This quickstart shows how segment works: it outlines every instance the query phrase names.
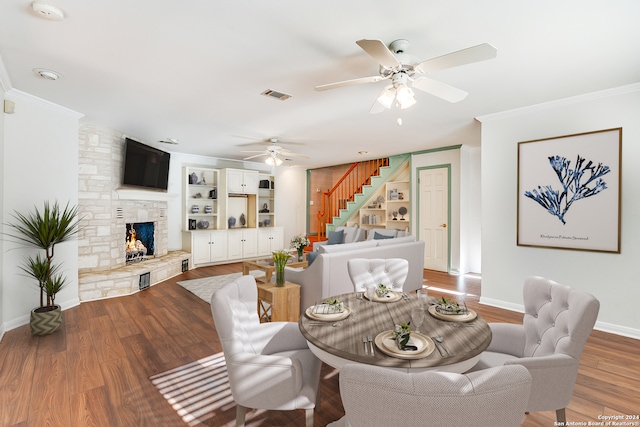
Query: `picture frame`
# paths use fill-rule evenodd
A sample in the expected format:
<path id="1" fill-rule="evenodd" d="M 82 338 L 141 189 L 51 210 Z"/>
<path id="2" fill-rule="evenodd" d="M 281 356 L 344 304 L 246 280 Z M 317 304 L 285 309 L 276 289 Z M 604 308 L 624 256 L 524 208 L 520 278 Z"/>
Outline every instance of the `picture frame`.
<path id="1" fill-rule="evenodd" d="M 517 213 L 517 245 L 535 247 L 616 253 L 620 253 L 621 215 L 621 179 L 622 127 L 528 141 L 518 142 Z"/>

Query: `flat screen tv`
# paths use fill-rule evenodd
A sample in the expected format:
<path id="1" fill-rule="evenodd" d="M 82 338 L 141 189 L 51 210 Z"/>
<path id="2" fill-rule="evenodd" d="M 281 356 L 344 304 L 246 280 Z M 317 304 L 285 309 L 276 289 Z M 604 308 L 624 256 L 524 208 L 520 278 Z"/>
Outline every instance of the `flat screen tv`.
<path id="1" fill-rule="evenodd" d="M 128 138 L 125 138 L 125 151 L 124 168 L 123 185 L 139 187 L 151 189 L 167 190 L 170 158 L 170 153 L 165 152 Z"/>

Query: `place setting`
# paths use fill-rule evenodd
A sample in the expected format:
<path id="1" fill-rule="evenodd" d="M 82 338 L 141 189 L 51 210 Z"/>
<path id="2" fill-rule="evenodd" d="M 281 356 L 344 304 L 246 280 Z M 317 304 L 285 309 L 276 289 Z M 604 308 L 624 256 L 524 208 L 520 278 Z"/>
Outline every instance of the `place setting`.
<path id="1" fill-rule="evenodd" d="M 368 300 L 372 302 L 380 302 L 387 303 L 396 302 L 404 298 L 404 293 L 400 292 L 394 291 L 391 286 L 385 285 L 384 284 L 374 285 L 369 284 L 365 286 L 365 290 L 364 297 Z"/>
<path id="2" fill-rule="evenodd" d="M 334 322 L 346 319 L 352 314 L 351 308 L 345 305 L 341 300 L 329 298 L 325 300 L 317 303 L 309 307 L 304 311 L 307 317 L 315 321 L 310 323 L 313 327 L 316 323 L 323 324 L 319 322 Z"/>
<path id="3" fill-rule="evenodd" d="M 387 331 L 379 333 L 374 340 L 377 347 L 385 354 L 392 357 L 403 359 L 419 359 L 427 357 L 436 349 L 436 345 L 431 338 L 419 332 L 419 325 L 415 330 L 411 330 L 411 322 L 397 324 L 393 330 Z M 424 316 L 424 311 L 417 307 L 415 312 L 418 317 L 420 312 Z M 412 310 L 412 321 L 419 320 L 417 316 L 414 320 L 414 314 Z M 421 324 L 421 320 L 415 323 Z"/>
<path id="4" fill-rule="evenodd" d="M 455 301 L 446 299 L 447 298 L 442 297 L 433 305 L 429 306 L 428 311 L 432 316 L 440 320 L 463 323 L 471 322 L 477 318 L 477 313 L 473 310 L 468 308 L 465 303 L 461 304 Z"/>

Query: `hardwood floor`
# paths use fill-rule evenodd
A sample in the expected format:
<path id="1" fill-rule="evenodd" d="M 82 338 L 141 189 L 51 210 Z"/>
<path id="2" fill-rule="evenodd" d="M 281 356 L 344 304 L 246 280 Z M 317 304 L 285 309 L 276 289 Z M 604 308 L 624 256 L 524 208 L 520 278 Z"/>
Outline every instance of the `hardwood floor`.
<path id="1" fill-rule="evenodd" d="M 7 332 L 0 344 L 0 426 L 6 426 L 212 426 L 234 426 L 235 408 L 225 380 L 223 358 L 208 304 L 176 284 L 178 281 L 242 271 L 240 263 L 192 270 L 131 296 L 85 303 L 65 311 L 62 330 L 48 337 L 32 337 L 27 325 Z M 598 421 L 598 415 L 636 415 L 640 413 L 640 341 L 600 332 L 593 331 L 583 355 L 573 398 L 567 410 L 568 421 Z M 480 293 L 480 278 L 472 276 L 452 276 L 442 273 L 425 271 L 431 296 L 449 295 L 453 292 L 464 293 L 467 304 L 490 322 L 522 322 L 520 314 L 477 304 Z M 337 371 L 324 365 L 320 388 L 320 405 L 315 415 L 315 426 L 323 426 L 344 414 L 339 392 Z M 247 426 L 304 426 L 304 411 L 252 411 L 247 414 Z M 522 426 L 554 426 L 555 412 L 538 412 L 525 416 Z M 152 384 L 150 377 L 164 385 L 163 394 Z M 180 377 L 185 383 L 177 383 L 175 376 Z M 171 370 L 182 367 L 177 374 Z M 192 377 L 187 383 L 185 375 Z"/>

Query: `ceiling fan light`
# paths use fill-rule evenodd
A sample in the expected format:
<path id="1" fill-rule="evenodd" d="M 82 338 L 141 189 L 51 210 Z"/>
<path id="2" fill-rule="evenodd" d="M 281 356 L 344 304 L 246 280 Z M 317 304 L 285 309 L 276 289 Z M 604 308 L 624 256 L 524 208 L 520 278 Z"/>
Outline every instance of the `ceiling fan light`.
<path id="1" fill-rule="evenodd" d="M 282 164 L 283 162 L 274 152 L 273 154 L 265 159 L 265 163 L 270 166 L 278 166 Z"/>
<path id="2" fill-rule="evenodd" d="M 401 109 L 405 109 L 415 105 L 417 101 L 415 99 L 413 91 L 405 85 L 400 85 L 397 90 L 397 94 L 396 98 L 399 104 Z"/>
<path id="3" fill-rule="evenodd" d="M 393 101 L 395 97 L 395 92 L 392 87 L 390 87 L 381 94 L 377 99 L 380 104 L 386 108 L 389 109 L 391 108 Z"/>

